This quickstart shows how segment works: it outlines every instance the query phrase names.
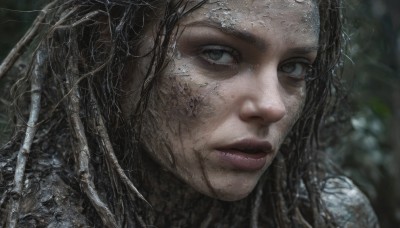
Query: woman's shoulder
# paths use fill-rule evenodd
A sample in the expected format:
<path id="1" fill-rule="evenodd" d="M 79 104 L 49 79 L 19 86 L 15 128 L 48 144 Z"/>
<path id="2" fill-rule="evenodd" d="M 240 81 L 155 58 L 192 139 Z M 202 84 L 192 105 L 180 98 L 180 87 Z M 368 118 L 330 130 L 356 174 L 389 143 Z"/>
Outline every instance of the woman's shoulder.
<path id="1" fill-rule="evenodd" d="M 321 189 L 321 198 L 331 216 L 333 216 L 334 221 L 341 227 L 358 227 L 362 228 L 369 227 L 379 227 L 378 220 L 367 197 L 365 195 L 349 178 L 342 176 L 328 177 L 322 182 Z"/>

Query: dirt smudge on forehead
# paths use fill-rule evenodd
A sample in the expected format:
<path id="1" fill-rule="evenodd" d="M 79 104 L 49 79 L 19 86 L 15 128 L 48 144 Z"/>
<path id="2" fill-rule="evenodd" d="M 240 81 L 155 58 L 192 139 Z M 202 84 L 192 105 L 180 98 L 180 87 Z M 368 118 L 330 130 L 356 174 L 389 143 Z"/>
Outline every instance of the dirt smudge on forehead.
<path id="1" fill-rule="evenodd" d="M 232 11 L 230 7 L 228 6 L 229 4 L 225 1 L 217 1 L 208 3 L 208 4 L 213 6 L 207 6 L 211 8 L 209 12 L 206 14 L 207 18 L 208 18 L 214 21 L 218 21 L 223 28 L 236 26 L 239 22 L 240 22 L 238 17 L 232 15 Z"/>
<path id="2" fill-rule="evenodd" d="M 250 23 L 255 26 L 260 25 L 269 30 L 277 24 L 275 23 L 280 23 L 280 26 L 290 32 L 294 31 L 301 33 L 312 32 L 318 35 L 319 31 L 319 16 L 317 4 L 314 0 L 304 0 L 300 2 L 293 0 L 273 0 L 269 1 L 247 0 L 212 0 L 201 7 L 205 9 L 204 16 L 212 21 L 217 23 L 224 28 L 233 28 L 242 27 L 243 24 Z M 295 18 L 298 23 L 288 23 L 288 16 Z"/>

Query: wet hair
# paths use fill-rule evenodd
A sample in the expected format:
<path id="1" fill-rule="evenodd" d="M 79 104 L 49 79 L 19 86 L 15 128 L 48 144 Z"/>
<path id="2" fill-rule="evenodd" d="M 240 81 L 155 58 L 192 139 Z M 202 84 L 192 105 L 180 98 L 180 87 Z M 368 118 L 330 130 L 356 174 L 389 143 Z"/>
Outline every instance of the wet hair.
<path id="1" fill-rule="evenodd" d="M 1 219 L 12 227 L 27 218 L 19 216 L 23 209 L 22 200 L 27 194 L 25 179 L 33 180 L 42 176 L 29 175 L 30 171 L 42 170 L 41 158 L 48 157 L 55 172 L 72 189 L 84 196 L 84 208 L 81 213 L 93 218 L 91 225 L 114 227 L 121 226 L 131 227 L 144 226 L 150 221 L 145 217 L 150 208 L 137 187 L 141 177 L 136 167 L 141 167 L 140 125 L 152 88 L 168 63 L 171 40 L 175 37 L 176 27 L 180 20 L 208 1 L 189 2 L 181 0 L 71 0 L 54 0 L 45 6 L 28 32 L 4 61 L 0 69 L 0 79 L 6 75 L 11 77 L 13 70 L 19 66 L 18 59 L 24 60 L 21 75 L 11 90 L 14 101 L 12 105 L 14 129 L 10 141 L 1 147 L 0 159 L 6 163 L 0 167 L 4 184 L 0 189 L 3 197 L 0 202 Z M 342 48 L 340 0 L 317 0 L 320 20 L 319 52 L 310 77 L 306 80 L 307 96 L 304 109 L 282 147 L 281 151 L 254 191 L 247 199 L 250 210 L 245 221 L 255 228 L 259 221 L 267 220 L 276 227 L 290 227 L 304 225 L 323 227 L 335 224 L 321 200 L 320 192 L 325 170 L 320 161 L 323 157 L 319 151 L 318 138 L 319 127 L 324 120 L 333 116 L 335 106 L 341 91 L 340 78 L 338 72 Z M 131 65 L 146 55 L 150 60 L 136 110 L 129 120 L 123 117 L 119 101 L 128 93 L 122 89 Z M 156 33 L 154 47 L 144 56 L 138 56 L 138 50 L 150 25 L 154 26 Z M 227 208 L 225 217 L 228 223 L 235 211 Z M 300 199 L 301 189 L 305 189 L 306 201 Z M 270 211 L 261 214 L 262 207 L 268 207 Z"/>

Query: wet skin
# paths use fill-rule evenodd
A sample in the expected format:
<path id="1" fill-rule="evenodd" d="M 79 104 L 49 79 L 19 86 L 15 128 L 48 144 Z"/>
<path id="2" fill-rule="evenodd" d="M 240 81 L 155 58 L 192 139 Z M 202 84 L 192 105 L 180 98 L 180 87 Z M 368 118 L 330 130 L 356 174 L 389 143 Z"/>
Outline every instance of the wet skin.
<path id="1" fill-rule="evenodd" d="M 147 110 L 144 115 L 142 141 L 151 157 L 197 191 L 209 196 L 228 201 L 234 201 L 246 197 L 254 188 L 262 175 L 272 162 L 285 138 L 300 114 L 306 97 L 305 79 L 317 55 L 318 37 L 318 14 L 314 5 L 310 0 L 299 3 L 295 1 L 237 0 L 229 0 L 216 3 L 208 3 L 182 20 L 177 28 L 180 34 L 171 44 L 172 61 L 157 82 L 151 94 Z M 133 96 L 125 102 L 124 112 L 128 115 L 132 113 L 136 102 Z M 132 73 L 132 78 L 143 74 L 147 60 L 143 59 Z M 137 91 L 141 84 L 140 80 L 133 80 L 127 86 L 129 90 Z M 144 51 L 152 45 L 150 41 L 144 45 Z"/>

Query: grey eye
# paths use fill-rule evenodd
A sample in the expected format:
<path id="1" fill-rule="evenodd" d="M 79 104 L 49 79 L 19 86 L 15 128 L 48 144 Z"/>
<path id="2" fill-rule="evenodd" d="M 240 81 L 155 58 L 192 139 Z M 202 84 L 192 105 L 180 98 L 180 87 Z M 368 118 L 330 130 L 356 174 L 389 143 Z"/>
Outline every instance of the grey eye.
<path id="1" fill-rule="evenodd" d="M 237 58 L 235 57 L 234 50 L 230 48 L 222 46 L 216 45 L 210 45 L 203 47 L 200 54 L 200 57 L 212 64 L 221 65 L 232 65 L 237 63 Z"/>
<path id="2" fill-rule="evenodd" d="M 293 78 L 298 79 L 304 79 L 311 69 L 311 67 L 309 64 L 301 62 L 290 62 L 282 65 L 279 70 L 286 75 Z"/>
<path id="3" fill-rule="evenodd" d="M 225 54 L 223 50 L 210 50 L 206 52 L 206 53 L 211 60 L 216 61 L 221 60 L 224 55 Z"/>

